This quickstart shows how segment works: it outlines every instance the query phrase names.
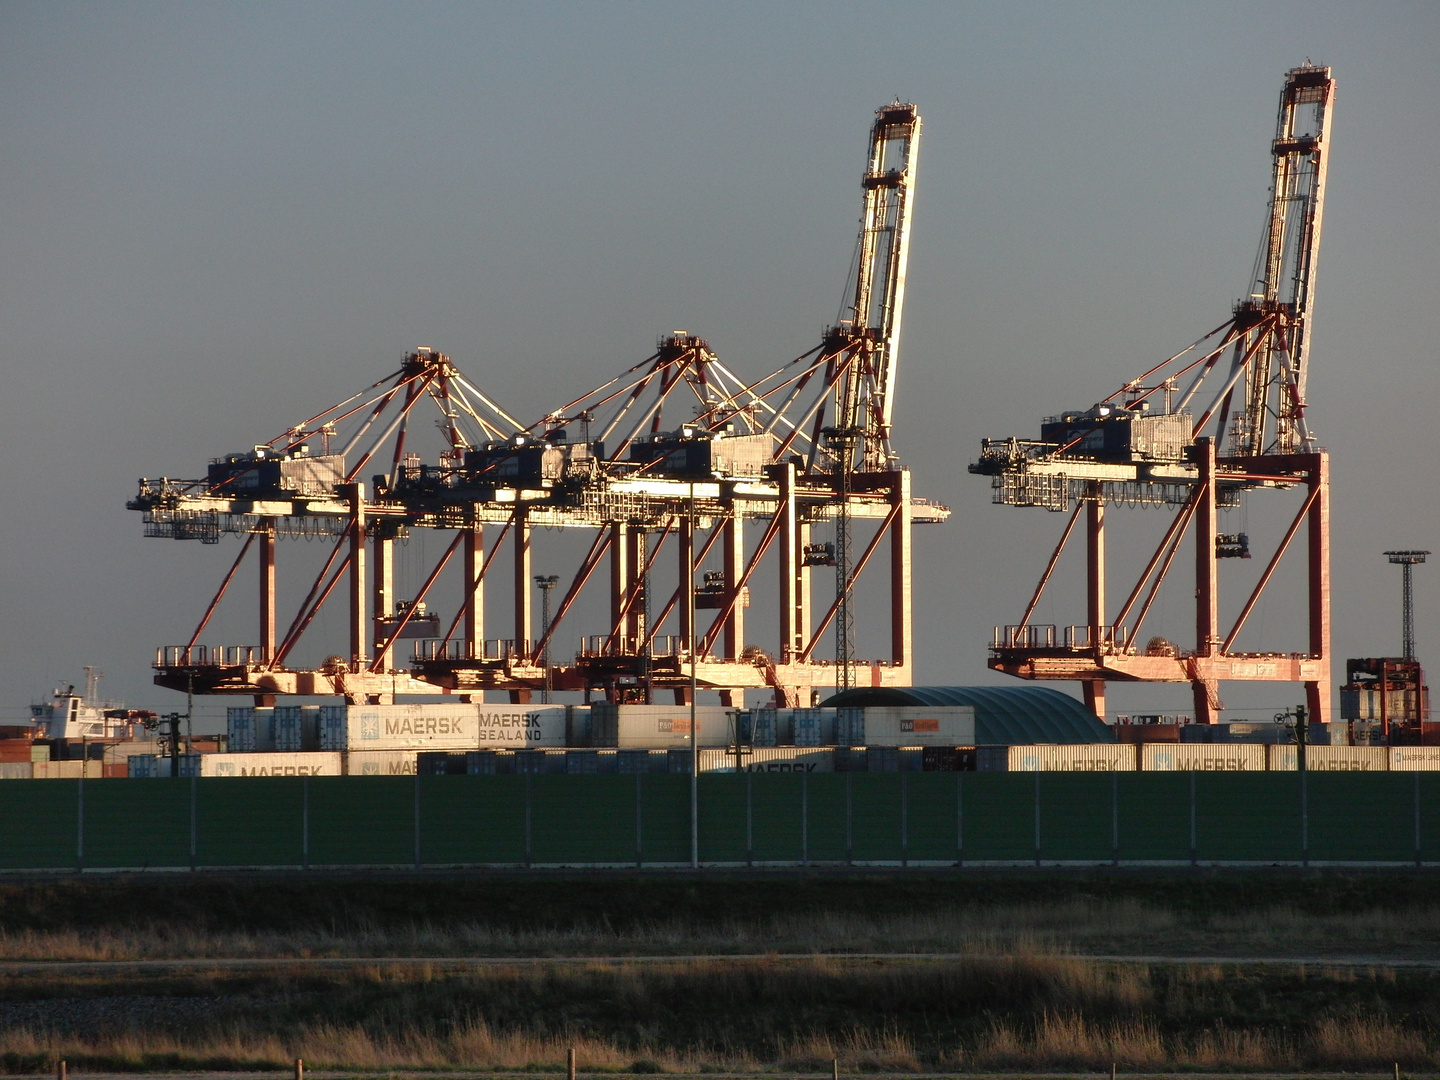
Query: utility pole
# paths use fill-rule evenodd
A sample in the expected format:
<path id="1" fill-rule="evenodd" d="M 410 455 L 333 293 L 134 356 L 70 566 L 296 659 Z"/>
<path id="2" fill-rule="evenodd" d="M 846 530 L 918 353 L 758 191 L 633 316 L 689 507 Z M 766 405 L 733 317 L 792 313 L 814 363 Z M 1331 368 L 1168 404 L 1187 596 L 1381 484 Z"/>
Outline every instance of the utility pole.
<path id="1" fill-rule="evenodd" d="M 1385 551 L 1389 563 L 1402 565 L 1403 613 L 1403 658 L 1407 661 L 1415 661 L 1415 638 L 1414 629 L 1412 567 L 1426 562 L 1429 551 L 1407 550 Z"/>
<path id="2" fill-rule="evenodd" d="M 550 593 L 559 581 L 558 575 L 535 575 L 535 581 L 542 594 L 542 634 L 545 644 L 540 660 L 544 668 L 544 681 L 541 700 L 544 704 L 550 704 L 553 685 L 553 678 L 550 660 L 550 643 L 549 639 L 550 621 Z"/>

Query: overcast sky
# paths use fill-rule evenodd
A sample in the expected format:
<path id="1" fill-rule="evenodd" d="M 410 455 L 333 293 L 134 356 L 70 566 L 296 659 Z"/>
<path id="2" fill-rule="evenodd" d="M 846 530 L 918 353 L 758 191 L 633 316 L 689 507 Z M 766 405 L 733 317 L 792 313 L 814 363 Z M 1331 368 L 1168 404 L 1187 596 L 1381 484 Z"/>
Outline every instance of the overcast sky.
<path id="1" fill-rule="evenodd" d="M 895 436 L 919 493 L 954 508 L 950 523 L 916 529 L 917 682 L 999 682 L 984 666 L 992 626 L 1017 620 L 1064 519 L 1041 510 L 992 507 L 987 482 L 965 472 L 983 436 L 1036 435 L 1043 415 L 1089 405 L 1223 321 L 1246 288 L 1266 202 L 1269 139 L 1284 71 L 1307 60 L 1333 65 L 1339 86 L 1312 341 L 1311 424 L 1333 455 L 1335 657 L 1398 654 L 1401 580 L 1384 549 L 1437 548 L 1436 342 L 1440 340 L 1440 9 L 1431 4 L 296 4 L 0 4 L 0 423 L 3 431 L 0 722 L 95 663 L 110 694 L 137 706 L 174 709 L 178 698 L 149 684 L 154 647 L 185 641 L 238 547 L 142 539 L 140 516 L 124 509 L 139 476 L 201 476 L 209 457 L 256 444 L 382 376 L 413 346 L 437 347 L 513 413 L 529 420 L 650 354 L 657 336 L 679 327 L 704 335 L 734 370 L 757 375 L 812 347 L 839 307 L 860 207 L 859 179 L 872 110 L 896 97 L 916 102 L 924 119 Z M 1303 647 L 1299 563 L 1256 613 L 1242 648 Z M 1168 522 L 1168 510 L 1114 512 L 1113 589 Z M 1274 538 L 1297 505 L 1294 494 L 1259 493 L 1221 524 Z M 1440 565 L 1416 571 L 1421 660 L 1440 658 Z M 1148 627 L 1185 644 L 1194 634 L 1183 574 Z M 1112 711 L 1184 707 L 1188 688 L 1144 686 L 1112 691 Z M 1225 686 L 1234 715 L 1293 705 L 1299 687 Z M 248 589 L 213 629 L 225 644 L 254 641 L 254 598 Z M 1037 620 L 1083 622 L 1072 566 Z M 1225 564 L 1225 611 L 1237 610 L 1258 566 Z M 775 631 L 759 600 L 753 638 L 772 647 Z"/>

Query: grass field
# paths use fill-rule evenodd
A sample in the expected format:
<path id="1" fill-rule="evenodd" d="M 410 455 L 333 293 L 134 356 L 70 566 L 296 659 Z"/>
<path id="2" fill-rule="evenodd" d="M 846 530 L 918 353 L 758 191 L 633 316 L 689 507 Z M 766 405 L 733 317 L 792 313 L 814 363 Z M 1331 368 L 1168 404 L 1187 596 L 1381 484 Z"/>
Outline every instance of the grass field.
<path id="1" fill-rule="evenodd" d="M 0 1066 L 11 1072 L 44 1072 L 61 1056 L 78 1070 L 281 1069 L 299 1055 L 316 1068 L 369 1071 L 558 1069 L 573 1045 L 585 1071 L 822 1071 L 836 1057 L 848 1072 L 1084 1070 L 1307 1071 L 1440 1071 L 1440 971 L 1386 965 L 1384 958 L 1440 959 L 1440 877 L 1401 875 L 1128 873 L 903 877 L 474 876 L 154 878 L 12 881 L 0 884 L 0 961 L 213 958 L 215 963 L 185 968 L 11 968 L 0 982 Z M 1375 964 L 1110 963 L 1086 955 L 1375 958 Z M 447 964 L 386 964 L 382 957 L 588 957 L 597 959 L 458 968 Z M 226 967 L 221 960 L 241 957 L 294 959 L 262 970 Z M 859 952 L 942 953 L 931 959 L 846 957 Z M 706 957 L 626 964 L 624 955 Z M 318 968 L 306 957 L 367 958 Z"/>

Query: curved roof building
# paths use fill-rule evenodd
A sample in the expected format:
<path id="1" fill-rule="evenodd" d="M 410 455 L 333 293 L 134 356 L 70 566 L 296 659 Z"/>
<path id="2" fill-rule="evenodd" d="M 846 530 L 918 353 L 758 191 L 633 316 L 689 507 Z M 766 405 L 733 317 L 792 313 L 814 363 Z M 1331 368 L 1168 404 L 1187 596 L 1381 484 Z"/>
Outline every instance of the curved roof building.
<path id="1" fill-rule="evenodd" d="M 942 686 L 875 688 L 855 688 L 835 695 L 821 704 L 830 707 L 905 706 L 972 706 L 975 711 L 977 745 L 1115 743 L 1114 731 L 1087 710 L 1079 700 L 1048 687 L 1024 686 Z"/>

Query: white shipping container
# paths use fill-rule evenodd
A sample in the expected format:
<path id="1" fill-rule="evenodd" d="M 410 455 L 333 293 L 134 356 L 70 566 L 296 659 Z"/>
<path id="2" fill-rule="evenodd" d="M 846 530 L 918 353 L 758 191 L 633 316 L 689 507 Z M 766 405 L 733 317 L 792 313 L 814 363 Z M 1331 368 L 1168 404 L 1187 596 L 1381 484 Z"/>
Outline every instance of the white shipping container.
<path id="1" fill-rule="evenodd" d="M 416 774 L 419 750 L 384 750 L 380 751 L 351 751 L 344 754 L 344 770 L 346 775 L 412 775 Z"/>
<path id="2" fill-rule="evenodd" d="M 1001 747 L 977 747 L 977 771 L 1135 771 L 1137 766 L 1137 747 L 1132 744 L 1041 744 Z"/>
<path id="3" fill-rule="evenodd" d="M 1261 744 L 1225 743 L 1218 744 L 1196 743 L 1140 743 L 1140 771 L 1265 771 L 1267 767 L 1266 746 Z"/>
<path id="4" fill-rule="evenodd" d="M 233 752 L 262 752 L 274 749 L 274 708 L 264 707 L 240 706 L 227 708 L 227 747 Z"/>
<path id="5" fill-rule="evenodd" d="M 1389 769 L 1399 771 L 1419 771 L 1440 770 L 1440 746 L 1395 746 L 1387 748 Z"/>
<path id="6" fill-rule="evenodd" d="M 0 762 L 0 780 L 9 779 L 31 779 L 33 775 L 33 764 L 29 762 Z"/>
<path id="7" fill-rule="evenodd" d="M 53 760 L 46 762 L 31 762 L 32 779 L 78 779 L 84 776 L 99 778 L 102 774 L 100 762 L 87 762 L 80 760 Z"/>
<path id="8" fill-rule="evenodd" d="M 829 748 L 788 747 L 760 748 L 744 748 L 741 755 L 739 771 L 754 773 L 834 772 L 834 750 Z M 737 771 L 737 760 L 734 751 L 718 749 L 701 749 L 700 754 L 700 768 L 702 773 L 733 773 Z"/>
<path id="9" fill-rule="evenodd" d="M 592 707 L 591 739 L 596 747 L 641 748 L 680 748 L 689 746 L 691 706 L 685 705 L 629 705 L 597 704 Z M 734 741 L 736 710 L 722 706 L 695 707 L 699 747 L 725 747 Z"/>
<path id="10" fill-rule="evenodd" d="M 566 744 L 567 713 L 576 707 L 558 706 L 491 705 L 459 702 L 442 704 L 357 705 L 347 706 L 343 717 L 329 712 L 321 723 L 321 747 L 325 750 L 456 750 L 506 748 L 561 747 Z"/>
<path id="11" fill-rule="evenodd" d="M 788 727 L 795 746 L 812 747 L 834 745 L 836 741 L 836 709 L 807 708 L 787 710 L 789 714 Z M 779 728 L 783 730 L 787 727 L 786 721 L 782 718 L 779 722 Z"/>
<path id="12" fill-rule="evenodd" d="M 1386 771 L 1389 767 L 1387 748 L 1366 746 L 1314 746 L 1306 745 L 1306 767 L 1308 771 Z M 1269 752 L 1269 769 L 1281 771 L 1295 771 L 1297 767 L 1297 748 L 1293 743 L 1289 745 L 1273 745 L 1267 748 Z"/>
<path id="13" fill-rule="evenodd" d="M 850 745 L 884 746 L 971 745 L 975 744 L 975 719 L 973 706 L 871 706 L 863 709 L 863 730 L 858 730 L 852 713 L 846 736 Z"/>
<path id="14" fill-rule="evenodd" d="M 339 776 L 343 774 L 342 756 L 339 752 L 322 752 L 268 753 L 232 753 L 200 755 L 202 777 L 307 776 Z"/>

